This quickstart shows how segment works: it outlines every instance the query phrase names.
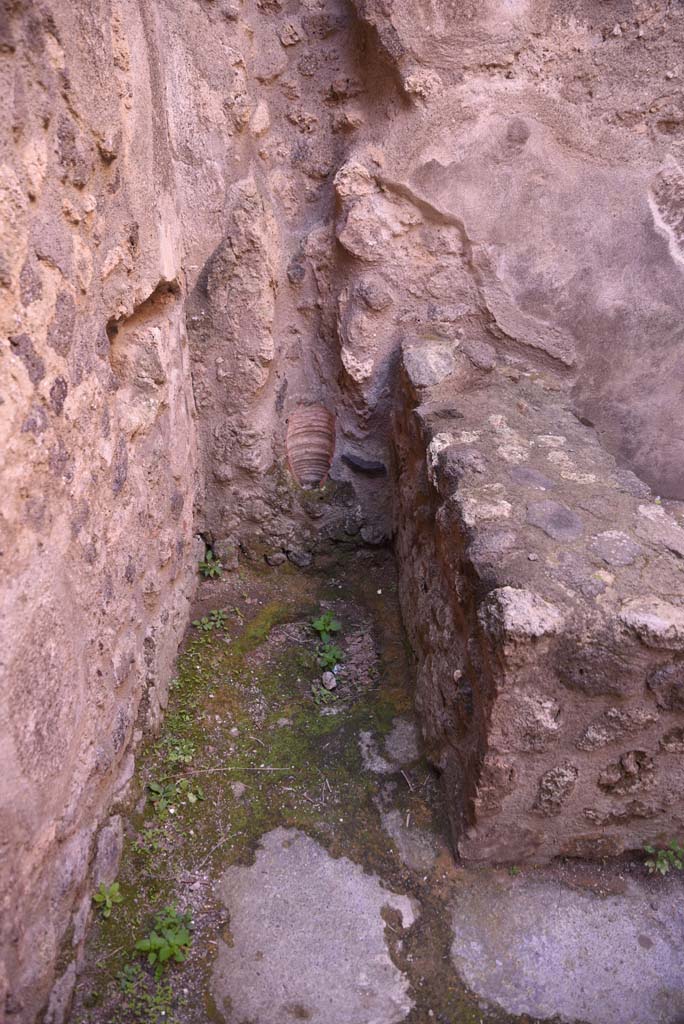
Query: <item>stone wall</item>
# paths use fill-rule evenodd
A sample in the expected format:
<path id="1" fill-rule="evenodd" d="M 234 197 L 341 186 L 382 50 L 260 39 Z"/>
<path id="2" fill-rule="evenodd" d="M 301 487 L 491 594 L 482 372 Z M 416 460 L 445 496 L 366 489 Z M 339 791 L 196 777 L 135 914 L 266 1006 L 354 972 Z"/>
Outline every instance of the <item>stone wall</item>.
<path id="1" fill-rule="evenodd" d="M 352 542 L 368 524 L 372 538 L 387 536 L 388 510 L 373 499 L 379 487 L 388 493 L 387 471 L 351 458 L 348 444 L 366 450 L 340 385 L 335 302 L 335 244 L 331 218 L 334 173 L 357 132 L 369 126 L 364 106 L 382 103 L 383 88 L 367 96 L 364 31 L 344 4 L 309 2 L 295 16 L 279 3 L 102 0 L 89 5 L 7 0 L 0 7 L 0 74 L 9 116 L 2 121 L 0 288 L 2 384 L 2 614 L 6 637 L 2 652 L 0 1004 L 12 1020 L 63 1020 L 86 928 L 93 885 L 114 871 L 120 826 L 106 817 L 126 795 L 136 743 L 159 722 L 201 555 L 209 543 L 230 568 L 240 556 L 308 563 L 318 542 Z M 287 470 L 285 443 L 289 413 L 317 402 L 333 412 L 337 439 L 332 478 L 322 490 L 305 492 Z"/>
<path id="2" fill-rule="evenodd" d="M 133 751 L 142 731 L 159 721 L 194 585 L 197 555 L 192 516 L 199 468 L 185 316 L 189 271 L 218 189 L 205 152 L 180 166 L 175 155 L 199 130 L 197 110 L 212 99 L 210 43 L 190 83 L 179 83 L 173 67 L 183 33 L 186 69 L 195 64 L 198 40 L 170 7 L 130 3 L 42 4 L 4 4 L 0 53 L 4 109 L 0 171 L 1 244 L 2 488 L 1 502 L 2 608 L 0 787 L 0 1017 L 28 1022 L 49 1004 L 45 1020 L 62 1019 L 89 915 L 92 885 L 115 870 L 120 822 L 96 834 L 110 807 L 122 798 L 133 770 Z M 183 212 L 187 188 L 198 189 L 193 219 Z M 59 949 L 63 966 L 50 999 Z"/>

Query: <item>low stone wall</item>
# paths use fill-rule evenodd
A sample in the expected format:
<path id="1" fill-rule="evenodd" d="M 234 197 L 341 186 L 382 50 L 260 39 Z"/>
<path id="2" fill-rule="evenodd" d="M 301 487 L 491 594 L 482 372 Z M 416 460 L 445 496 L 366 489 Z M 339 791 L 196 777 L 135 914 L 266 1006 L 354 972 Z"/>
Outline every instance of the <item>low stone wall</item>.
<path id="1" fill-rule="evenodd" d="M 419 348 L 404 345 L 401 408 L 396 417 L 398 477 L 398 542 L 403 612 L 418 661 L 418 702 L 429 751 L 442 776 L 457 851 L 468 862 L 542 862 L 557 855 L 603 857 L 680 834 L 684 828 L 684 537 L 679 506 L 667 510 L 632 473 L 620 470 L 598 443 L 594 431 L 566 410 L 563 391 L 551 378 L 478 356 L 467 358 L 457 345 L 423 343 Z"/>

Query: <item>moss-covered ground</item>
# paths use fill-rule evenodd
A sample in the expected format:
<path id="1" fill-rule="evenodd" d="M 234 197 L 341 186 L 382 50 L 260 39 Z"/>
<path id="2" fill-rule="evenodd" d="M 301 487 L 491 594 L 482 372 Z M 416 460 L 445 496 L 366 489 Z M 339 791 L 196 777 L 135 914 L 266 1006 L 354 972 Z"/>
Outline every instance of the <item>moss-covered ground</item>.
<path id="1" fill-rule="evenodd" d="M 107 920 L 94 916 L 85 968 L 78 984 L 72 1020 L 76 1024 L 191 1024 L 222 1019 L 213 1003 L 208 983 L 219 937 L 230 942 L 230 922 L 214 891 L 217 877 L 230 864 L 251 862 L 261 835 L 280 825 L 302 829 L 336 856 L 344 855 L 380 875 L 387 887 L 416 896 L 422 909 L 416 925 L 400 943 L 388 916 L 386 936 L 395 961 L 410 977 L 415 1005 L 409 1023 L 476 1024 L 512 1019 L 485 1010 L 459 983 L 450 964 L 449 893 L 458 882 L 438 808 L 436 780 L 424 760 L 387 779 L 367 770 L 360 753 L 359 732 L 371 732 L 380 746 L 397 718 L 412 719 L 411 666 L 400 624 L 393 563 L 387 551 L 358 551 L 304 572 L 286 566 L 276 570 L 245 568 L 201 584 L 193 620 L 222 608 L 226 624 L 209 630 L 191 626 L 180 654 L 162 734 L 148 740 L 140 752 L 118 881 L 123 899 Z M 193 916 L 192 942 L 186 960 L 166 966 L 159 979 L 134 945 L 152 930 L 155 914 L 167 906 Z M 383 828 L 378 807 L 383 785 L 404 817 L 435 835 L 439 854 L 427 874 L 408 869 Z M 309 623 L 325 608 L 333 611 L 341 627 L 335 639 L 345 654 L 334 700 L 321 697 L 316 633 Z"/>

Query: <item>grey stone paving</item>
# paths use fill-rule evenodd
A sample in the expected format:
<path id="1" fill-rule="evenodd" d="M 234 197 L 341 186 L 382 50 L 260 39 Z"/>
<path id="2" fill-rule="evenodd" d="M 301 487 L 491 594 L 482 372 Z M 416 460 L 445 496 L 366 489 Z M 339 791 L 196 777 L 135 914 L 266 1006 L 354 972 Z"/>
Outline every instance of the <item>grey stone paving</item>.
<path id="1" fill-rule="evenodd" d="M 404 1020 L 412 1007 L 407 978 L 391 961 L 384 937 L 383 906 L 399 910 L 405 928 L 415 921 L 417 903 L 407 897 L 389 892 L 377 878 L 345 858 L 333 859 L 318 843 L 298 831 L 279 828 L 263 836 L 254 865 L 229 867 L 219 883 L 219 895 L 229 912 L 232 944 L 221 940 L 212 981 L 213 995 L 228 1024 L 279 1024 L 300 1019 L 316 1024 L 393 1024 Z"/>
<path id="2" fill-rule="evenodd" d="M 394 809 L 387 812 L 381 812 L 381 821 L 384 829 L 393 841 L 404 864 L 413 870 L 422 872 L 431 869 L 435 861 L 437 845 L 434 837 L 426 830 L 408 826 L 404 817 L 400 811 Z"/>
<path id="3" fill-rule="evenodd" d="M 405 766 L 419 758 L 420 754 L 418 742 L 417 729 L 414 722 L 403 719 L 396 719 L 392 729 L 385 739 L 385 748 L 389 757 L 396 764 Z"/>
<path id="4" fill-rule="evenodd" d="M 462 889 L 453 911 L 454 940 L 451 955 L 460 976 L 476 993 L 512 1013 L 600 1024 L 680 1024 L 684 1019 L 684 969 L 681 952 L 684 929 L 684 903 L 681 886 L 662 882 L 658 892 L 639 890 L 632 883 L 625 895 L 602 897 L 575 891 L 555 883 L 520 878 L 503 881 L 488 871 L 465 874 Z"/>

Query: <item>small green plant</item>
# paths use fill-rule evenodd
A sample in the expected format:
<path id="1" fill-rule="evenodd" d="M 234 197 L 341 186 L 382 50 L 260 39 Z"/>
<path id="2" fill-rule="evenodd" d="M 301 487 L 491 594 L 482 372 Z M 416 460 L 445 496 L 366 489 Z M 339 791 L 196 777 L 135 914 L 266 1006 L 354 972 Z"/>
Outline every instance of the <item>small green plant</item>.
<path id="1" fill-rule="evenodd" d="M 177 786 L 179 796 L 184 796 L 188 804 L 193 805 L 205 799 L 203 791 L 201 787 L 197 785 L 193 785 L 188 779 L 181 779 Z"/>
<path id="2" fill-rule="evenodd" d="M 333 642 L 335 634 L 339 633 L 342 627 L 340 622 L 334 618 L 333 614 L 330 610 L 322 612 L 317 618 L 312 620 L 311 625 L 318 635 L 320 641 L 316 653 L 317 662 L 319 667 L 325 670 L 330 670 L 343 659 L 343 652 L 340 647 Z"/>
<path id="3" fill-rule="evenodd" d="M 123 902 L 123 896 L 120 892 L 119 882 L 114 882 L 108 886 L 101 882 L 99 888 L 93 896 L 93 902 L 99 906 L 102 918 L 106 919 L 110 917 L 114 906 Z"/>
<path id="4" fill-rule="evenodd" d="M 117 974 L 117 978 L 121 991 L 128 995 L 133 994 L 134 991 L 142 977 L 142 970 L 138 964 L 126 964 L 121 971 Z"/>
<path id="5" fill-rule="evenodd" d="M 150 991 L 150 979 L 141 968 L 139 964 L 126 964 L 116 977 L 123 997 L 121 1009 L 123 1013 L 119 1015 L 118 1008 L 111 1024 L 122 1024 L 132 1019 L 138 1024 L 172 1024 L 176 1020 L 172 1015 L 173 995 L 169 984 L 157 980 Z"/>
<path id="6" fill-rule="evenodd" d="M 326 670 L 330 670 L 343 660 L 343 652 L 339 646 L 329 643 L 322 643 L 317 650 L 317 660 L 320 667 Z"/>
<path id="7" fill-rule="evenodd" d="M 155 812 L 162 820 L 166 818 L 173 805 L 185 799 L 189 805 L 193 805 L 200 801 L 204 800 L 204 794 L 201 786 L 193 785 L 189 779 L 182 779 L 176 782 L 155 781 L 148 783 L 148 789 Z"/>
<path id="8" fill-rule="evenodd" d="M 207 615 L 193 621 L 192 625 L 204 632 L 209 632 L 216 630 L 224 629 L 226 625 L 226 612 L 222 609 L 216 609 L 211 611 Z"/>
<path id="9" fill-rule="evenodd" d="M 147 962 L 154 967 L 155 978 L 160 979 L 167 964 L 171 961 L 181 963 L 185 961 L 192 939 L 191 935 L 192 925 L 190 912 L 179 914 L 174 907 L 168 906 L 157 914 L 153 928 L 146 937 L 136 942 L 135 947 L 137 951 L 146 955 Z"/>
<path id="10" fill-rule="evenodd" d="M 326 705 L 335 702 L 338 698 L 336 694 L 328 690 L 320 684 L 311 684 L 311 691 L 314 702 L 317 705 Z"/>
<path id="11" fill-rule="evenodd" d="M 324 644 L 330 643 L 334 635 L 341 630 L 341 623 L 335 619 L 332 611 L 326 611 L 311 622 L 313 629 L 318 633 L 320 641 Z"/>
<path id="12" fill-rule="evenodd" d="M 514 865 L 509 867 L 508 872 L 510 876 L 515 877 L 520 874 L 520 868 Z"/>
<path id="13" fill-rule="evenodd" d="M 157 825 L 145 825 L 134 843 L 134 851 L 149 860 L 156 862 L 161 851 L 162 847 L 163 831 L 161 827 Z"/>
<path id="14" fill-rule="evenodd" d="M 167 714 L 166 722 L 169 729 L 181 729 L 194 720 L 193 715 L 181 706 L 174 711 Z M 192 702 L 187 702 L 192 706 Z"/>
<path id="15" fill-rule="evenodd" d="M 667 875 L 671 869 L 681 870 L 684 869 L 684 850 L 677 842 L 673 840 L 664 848 L 658 849 L 651 845 L 644 846 L 645 852 L 651 855 L 645 862 L 645 865 L 649 874 L 657 873 L 663 876 Z"/>
<path id="16" fill-rule="evenodd" d="M 175 738 L 170 738 L 166 743 L 166 761 L 173 767 L 181 765 L 188 765 L 192 763 L 196 750 L 195 744 L 189 739 Z"/>
<path id="17" fill-rule="evenodd" d="M 220 560 L 215 557 L 211 549 L 207 548 L 205 552 L 205 559 L 199 563 L 199 571 L 205 579 L 212 579 L 220 577 L 223 570 L 223 566 Z"/>
<path id="18" fill-rule="evenodd" d="M 169 806 L 173 803 L 177 795 L 177 789 L 174 783 L 153 782 L 148 783 L 148 789 L 153 806 L 156 813 L 161 816 L 165 816 Z"/>

